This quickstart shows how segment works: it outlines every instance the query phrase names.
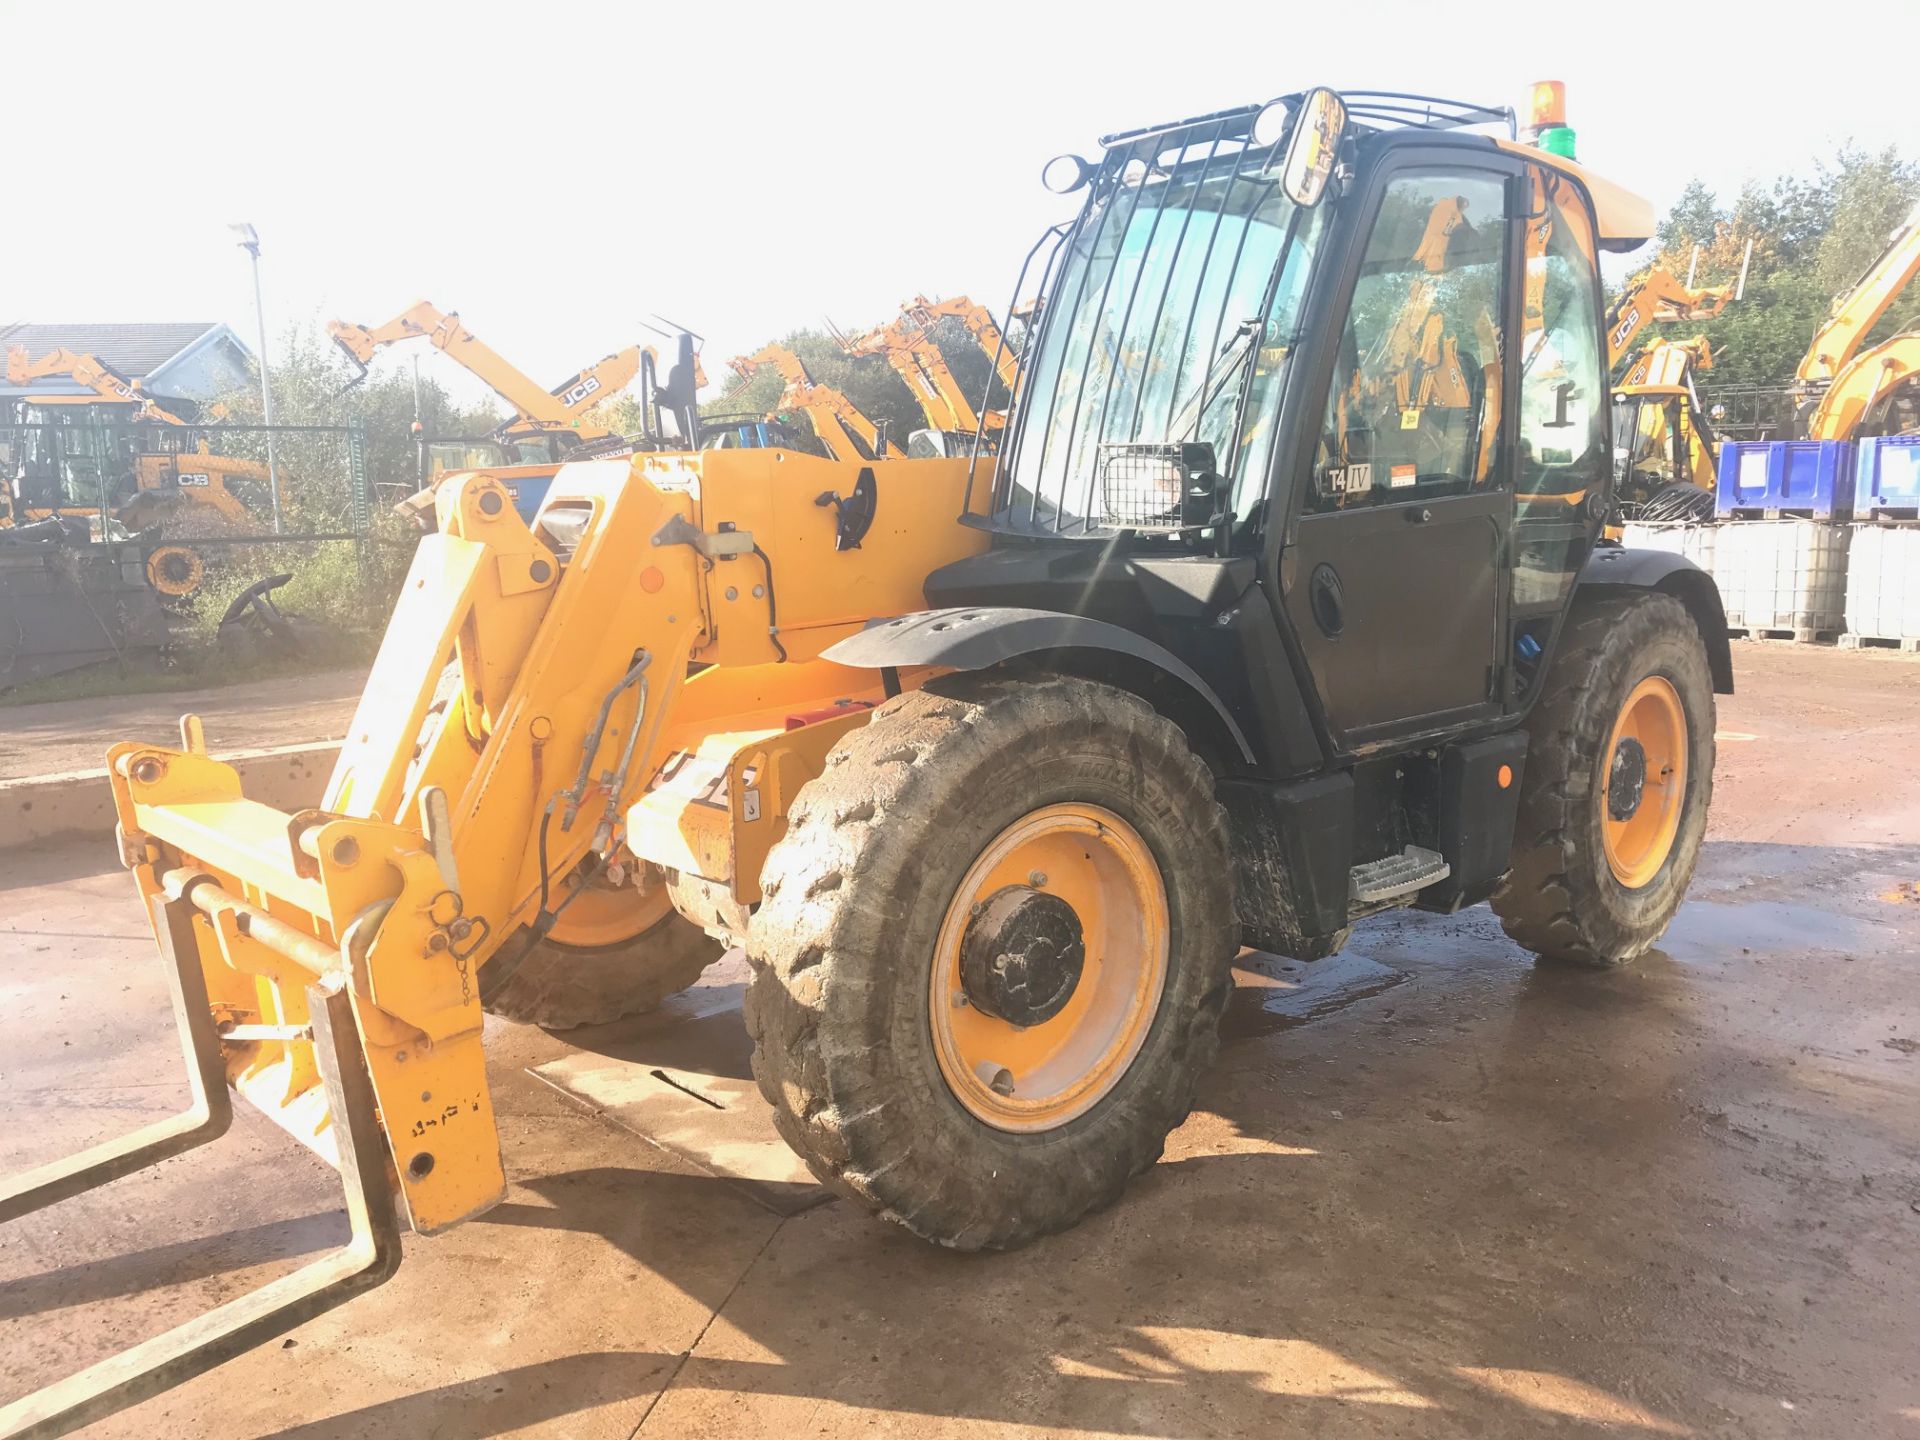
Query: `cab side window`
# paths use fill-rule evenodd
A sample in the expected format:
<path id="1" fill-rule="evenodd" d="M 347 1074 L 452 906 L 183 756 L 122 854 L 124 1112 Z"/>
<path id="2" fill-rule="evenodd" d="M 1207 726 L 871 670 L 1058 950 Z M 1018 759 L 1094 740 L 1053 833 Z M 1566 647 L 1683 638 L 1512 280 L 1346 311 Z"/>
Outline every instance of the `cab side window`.
<path id="1" fill-rule="evenodd" d="M 1367 505 L 1468 494 L 1494 485 L 1503 371 L 1502 300 L 1506 268 L 1506 190 L 1501 176 L 1487 170 L 1438 170 L 1403 173 L 1390 182 L 1372 230 L 1344 328 L 1324 413 L 1307 511 L 1318 513 Z"/>
<path id="2" fill-rule="evenodd" d="M 1602 492 L 1610 460 L 1605 449 L 1608 395 L 1595 231 L 1589 207 L 1573 180 L 1546 167 L 1530 166 L 1534 216 L 1527 221 L 1523 316 L 1518 358 L 1520 369 L 1519 455 L 1515 486 L 1513 599 L 1516 611 L 1557 609 L 1587 555 L 1591 536 L 1585 508 L 1588 496 Z"/>

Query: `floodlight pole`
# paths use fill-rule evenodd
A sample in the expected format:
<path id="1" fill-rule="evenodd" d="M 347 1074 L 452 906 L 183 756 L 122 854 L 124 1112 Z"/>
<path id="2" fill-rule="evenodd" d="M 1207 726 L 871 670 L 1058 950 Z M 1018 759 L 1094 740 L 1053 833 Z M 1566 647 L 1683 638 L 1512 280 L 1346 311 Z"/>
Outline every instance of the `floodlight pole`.
<path id="1" fill-rule="evenodd" d="M 258 351 L 264 422 L 268 430 L 267 444 L 273 531 L 278 535 L 282 530 L 281 498 L 277 472 L 277 452 L 267 353 L 267 328 L 265 322 L 260 273 L 260 241 L 254 226 L 249 223 L 236 223 L 229 227 L 240 237 L 238 244 L 250 254 L 253 283 L 255 291 Z"/>

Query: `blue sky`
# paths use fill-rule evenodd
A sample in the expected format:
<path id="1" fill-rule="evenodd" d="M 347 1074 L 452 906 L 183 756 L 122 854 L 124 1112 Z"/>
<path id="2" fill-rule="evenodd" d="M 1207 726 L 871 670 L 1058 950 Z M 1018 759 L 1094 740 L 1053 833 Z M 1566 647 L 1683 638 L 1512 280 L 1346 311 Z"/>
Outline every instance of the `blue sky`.
<path id="1" fill-rule="evenodd" d="M 620 5 L 107 3 L 82 6 L 0 2 L 15 197 L 0 249 L 0 320 L 227 320 L 252 339 L 252 288 L 226 222 L 249 219 L 262 233 L 269 326 L 337 316 L 377 324 L 422 297 L 459 311 L 476 333 L 547 384 L 635 338 L 656 311 L 708 335 L 708 370 L 767 337 L 829 317 L 843 326 L 876 324 L 913 293 L 970 293 L 1001 311 L 1022 254 L 1066 203 L 1039 187 L 1040 165 L 1060 151 L 1093 152 L 1098 134 L 1326 83 L 1519 104 L 1531 79 L 1564 79 L 1583 161 L 1665 206 L 1696 173 L 1725 192 L 1830 155 L 1845 141 L 1920 154 L 1920 123 L 1905 85 L 1839 82 L 1811 38 L 1812 14 L 1746 3 L 1606 9 L 1589 5 L 1188 3 L 1175 7 L 1079 4 Z M 1920 3 L 1851 3 L 1849 35 L 1920 40 Z M 44 145 L 47 180 L 22 183 Z"/>

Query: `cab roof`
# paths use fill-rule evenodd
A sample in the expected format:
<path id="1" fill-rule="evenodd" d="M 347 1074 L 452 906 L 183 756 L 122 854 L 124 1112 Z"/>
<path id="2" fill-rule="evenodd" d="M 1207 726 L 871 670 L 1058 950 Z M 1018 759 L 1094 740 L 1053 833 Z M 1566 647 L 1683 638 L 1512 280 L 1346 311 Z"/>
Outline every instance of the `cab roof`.
<path id="1" fill-rule="evenodd" d="M 1601 249 L 1618 252 L 1636 249 L 1655 235 L 1656 221 L 1652 202 L 1579 164 L 1519 140 L 1518 117 L 1513 109 L 1406 92 L 1341 90 L 1353 133 L 1408 137 L 1410 132 L 1430 139 L 1443 134 L 1452 142 L 1488 145 L 1560 171 L 1583 184 L 1593 199 Z M 1100 137 L 1103 146 L 1110 148 L 1176 136 L 1183 132 L 1211 131 L 1215 135 L 1246 134 L 1263 105 L 1252 104 Z M 1309 92 L 1302 91 L 1276 98 L 1296 107 Z M 1505 135 L 1478 133 L 1488 129 L 1505 130 Z"/>

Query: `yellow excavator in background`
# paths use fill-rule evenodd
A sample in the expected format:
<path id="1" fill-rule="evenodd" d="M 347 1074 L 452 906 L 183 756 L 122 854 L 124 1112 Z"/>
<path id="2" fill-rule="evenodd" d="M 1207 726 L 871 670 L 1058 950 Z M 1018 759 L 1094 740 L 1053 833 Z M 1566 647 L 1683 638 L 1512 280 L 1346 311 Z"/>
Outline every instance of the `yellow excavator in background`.
<path id="1" fill-rule="evenodd" d="M 1920 271 L 1920 207 L 1916 207 L 1854 287 L 1836 300 L 1829 318 L 1816 332 L 1795 374 L 1807 438 L 1820 440 L 1856 438 L 1869 435 L 1909 433 L 1920 426 L 1920 325 L 1913 326 L 1864 352 L 1860 349 L 1868 334 Z"/>
<path id="2" fill-rule="evenodd" d="M 749 356 L 734 358 L 730 367 L 744 380 L 749 380 L 764 366 L 773 366 L 786 386 L 773 411 L 805 413 L 815 435 L 831 458 L 843 460 L 885 458 L 889 449 L 883 428 L 862 412 L 840 389 L 815 382 L 798 354 L 783 345 L 770 344 Z"/>
<path id="3" fill-rule="evenodd" d="M 146 549 L 144 563 L 148 582 L 161 596 L 174 601 L 193 595 L 206 576 L 206 559 L 190 540 L 259 530 L 260 520 L 244 495 L 257 493 L 256 504 L 269 499 L 270 471 L 257 461 L 214 453 L 192 423 L 94 355 L 58 348 L 34 359 L 18 345 L 8 347 L 6 381 L 15 386 L 58 375 L 88 386 L 92 395 L 35 395 L 21 400 L 17 408 L 24 422 L 16 474 L 0 478 L 0 525 L 26 524 L 59 515 L 118 525 L 129 533 L 158 532 L 167 542 Z M 101 424 L 56 424 L 54 418 L 105 421 Z"/>
<path id="4" fill-rule="evenodd" d="M 857 336 L 835 334 L 844 351 L 854 357 L 882 355 L 903 381 L 928 421 L 928 427 L 909 437 L 908 454 L 918 458 L 971 454 L 978 442 L 989 454 L 996 449 L 1006 420 L 1002 411 L 978 412 L 924 327 L 905 316 Z"/>

